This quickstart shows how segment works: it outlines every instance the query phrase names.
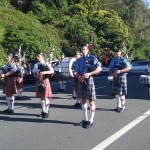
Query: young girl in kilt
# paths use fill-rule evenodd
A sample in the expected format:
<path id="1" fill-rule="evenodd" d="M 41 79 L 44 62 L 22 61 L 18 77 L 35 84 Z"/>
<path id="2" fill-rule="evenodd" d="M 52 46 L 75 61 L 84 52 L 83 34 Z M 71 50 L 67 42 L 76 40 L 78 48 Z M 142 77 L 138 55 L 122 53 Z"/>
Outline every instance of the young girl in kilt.
<path id="1" fill-rule="evenodd" d="M 36 97 L 40 98 L 41 100 L 41 108 L 42 106 L 41 117 L 44 118 L 48 118 L 49 114 L 49 109 L 50 103 L 49 98 L 53 97 L 52 96 L 52 92 L 49 79 L 49 75 L 54 73 L 54 70 L 49 62 L 45 62 L 44 58 L 44 54 L 41 52 L 40 51 L 37 55 L 37 58 L 39 62 L 38 62 L 34 65 L 33 72 L 34 77 L 36 77 Z"/>
<path id="2" fill-rule="evenodd" d="M 11 53 L 10 52 L 7 56 L 7 62 L 2 68 L 1 75 L 0 73 L 0 78 L 4 78 L 3 89 L 3 93 L 6 94 L 7 105 L 8 107 L 5 111 L 4 109 L 4 113 L 9 113 L 9 114 L 14 112 L 14 94 L 17 94 L 16 79 L 15 73 L 17 70 L 15 62 L 13 60 L 13 54 Z"/>

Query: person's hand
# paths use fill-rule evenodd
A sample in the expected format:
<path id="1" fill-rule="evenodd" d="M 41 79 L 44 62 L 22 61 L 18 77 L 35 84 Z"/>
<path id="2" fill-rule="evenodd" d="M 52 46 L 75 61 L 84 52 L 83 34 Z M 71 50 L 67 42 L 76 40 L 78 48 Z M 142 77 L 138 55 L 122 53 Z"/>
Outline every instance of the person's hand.
<path id="1" fill-rule="evenodd" d="M 115 72 L 116 73 L 112 73 L 113 78 L 114 77 L 117 77 L 117 73 Z"/>
<path id="2" fill-rule="evenodd" d="M 116 73 L 117 74 L 123 73 L 120 71 L 122 70 L 117 70 Z"/>
<path id="3" fill-rule="evenodd" d="M 84 81 L 84 77 L 83 76 L 79 76 L 78 78 L 80 82 L 83 82 Z"/>
<path id="4" fill-rule="evenodd" d="M 5 76 L 5 74 L 0 74 L 0 78 L 4 78 Z"/>
<path id="5" fill-rule="evenodd" d="M 88 79 L 90 77 L 90 73 L 85 73 L 83 76 L 83 78 Z"/>

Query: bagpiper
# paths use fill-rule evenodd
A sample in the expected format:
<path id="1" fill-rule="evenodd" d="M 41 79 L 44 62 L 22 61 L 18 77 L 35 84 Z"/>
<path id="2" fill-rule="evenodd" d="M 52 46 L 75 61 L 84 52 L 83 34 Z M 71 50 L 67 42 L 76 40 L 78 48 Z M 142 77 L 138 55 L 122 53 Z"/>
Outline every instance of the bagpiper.
<path id="1" fill-rule="evenodd" d="M 123 57 L 122 56 L 121 48 L 120 50 L 119 48 L 115 50 L 115 56 L 110 63 L 109 67 L 110 75 L 114 76 L 113 77 L 112 84 L 112 88 L 113 92 L 115 95 L 117 99 L 117 108 L 115 110 L 116 112 L 120 112 L 119 113 L 124 111 L 125 109 L 125 95 L 127 95 L 127 72 L 132 69 L 132 66 L 129 61 L 128 61 Z"/>
<path id="2" fill-rule="evenodd" d="M 52 96 L 52 92 L 49 79 L 49 75 L 54 73 L 54 70 L 52 66 L 48 61 L 47 63 L 44 59 L 44 55 L 43 52 L 39 52 L 37 55 L 37 60 L 40 62 L 37 62 L 34 66 L 33 70 L 31 71 L 33 71 L 33 75 L 36 79 L 36 97 L 40 98 L 41 100 L 41 108 L 42 106 L 41 117 L 44 118 L 48 118 L 49 114 L 49 109 L 50 103 L 49 98 L 53 97 Z"/>
<path id="3" fill-rule="evenodd" d="M 0 76 L 1 80 L 3 78 L 4 81 L 3 86 L 3 93 L 6 94 L 7 105 L 8 107 L 5 111 L 4 109 L 4 113 L 13 113 L 14 111 L 14 98 L 15 100 L 14 94 L 17 94 L 16 80 L 16 76 L 17 68 L 15 63 L 13 59 L 13 54 L 11 53 L 10 52 L 7 56 L 7 63 L 1 68 L 1 72 Z"/>

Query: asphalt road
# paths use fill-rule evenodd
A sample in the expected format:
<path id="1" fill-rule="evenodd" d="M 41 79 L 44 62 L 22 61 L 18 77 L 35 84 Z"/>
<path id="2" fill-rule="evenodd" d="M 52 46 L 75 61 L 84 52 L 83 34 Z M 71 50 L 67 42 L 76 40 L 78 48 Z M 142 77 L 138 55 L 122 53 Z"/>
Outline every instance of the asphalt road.
<path id="1" fill-rule="evenodd" d="M 144 85 L 139 83 L 139 76 L 131 75 L 133 76 L 128 76 L 128 93 L 126 101 L 126 111 L 122 113 L 117 113 L 112 110 L 116 107 L 116 99 L 111 94 L 111 85 L 106 76 L 96 76 L 95 79 L 97 97 L 96 104 L 96 112 L 93 127 L 89 129 L 85 129 L 81 127 L 74 126 L 74 124 L 83 120 L 83 114 L 81 109 L 75 109 L 71 106 L 74 105 L 75 101 L 71 99 L 72 87 L 72 79 L 67 79 L 66 93 L 58 93 L 59 84 L 56 82 L 52 82 L 51 84 L 53 92 L 53 97 L 51 100 L 50 115 L 48 119 L 43 119 L 39 117 L 41 111 L 40 100 L 35 97 L 35 83 L 25 84 L 23 100 L 15 100 L 15 113 L 11 115 L 2 114 L 2 110 L 7 109 L 5 98 L 1 91 L 0 94 L 0 150 L 70 150 L 100 150 L 104 149 L 109 150 L 150 150 L 150 141 L 149 143 L 150 135 L 150 100 L 148 100 L 148 89 Z"/>

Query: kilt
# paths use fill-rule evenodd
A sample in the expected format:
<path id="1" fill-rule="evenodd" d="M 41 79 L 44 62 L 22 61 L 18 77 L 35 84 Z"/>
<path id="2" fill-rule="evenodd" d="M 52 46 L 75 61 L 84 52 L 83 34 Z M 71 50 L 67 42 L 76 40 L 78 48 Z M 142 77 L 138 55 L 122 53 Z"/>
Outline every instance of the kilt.
<path id="1" fill-rule="evenodd" d="M 24 87 L 23 80 L 21 77 L 16 77 L 16 83 L 17 89 L 22 89 Z"/>
<path id="2" fill-rule="evenodd" d="M 127 80 L 126 76 L 117 76 L 119 77 L 114 77 L 112 83 L 112 89 L 114 94 L 117 95 L 127 95 Z"/>
<path id="3" fill-rule="evenodd" d="M 48 78 L 44 80 L 42 81 L 44 82 L 39 82 L 37 79 L 36 84 L 36 97 L 41 98 L 43 100 L 47 98 L 51 98 L 52 96 L 52 92 L 49 79 Z M 38 91 L 38 87 L 39 83 L 43 83 L 45 87 L 45 91 L 43 92 Z"/>
<path id="4" fill-rule="evenodd" d="M 5 96 L 12 96 L 13 94 L 17 94 L 17 89 L 16 82 L 16 78 L 14 77 L 5 77 L 5 84 L 3 86 L 3 93 L 7 95 Z"/>
<path id="5" fill-rule="evenodd" d="M 73 90 L 77 90 L 78 80 L 78 78 L 74 77 L 73 82 L 73 88 L 72 86 Z"/>
<path id="6" fill-rule="evenodd" d="M 96 94 L 94 81 L 93 77 L 89 77 L 91 78 L 85 80 L 84 83 L 79 81 L 78 79 L 77 93 L 78 97 L 78 98 L 82 99 L 91 100 L 89 101 L 93 100 L 92 101 L 96 99 Z"/>

